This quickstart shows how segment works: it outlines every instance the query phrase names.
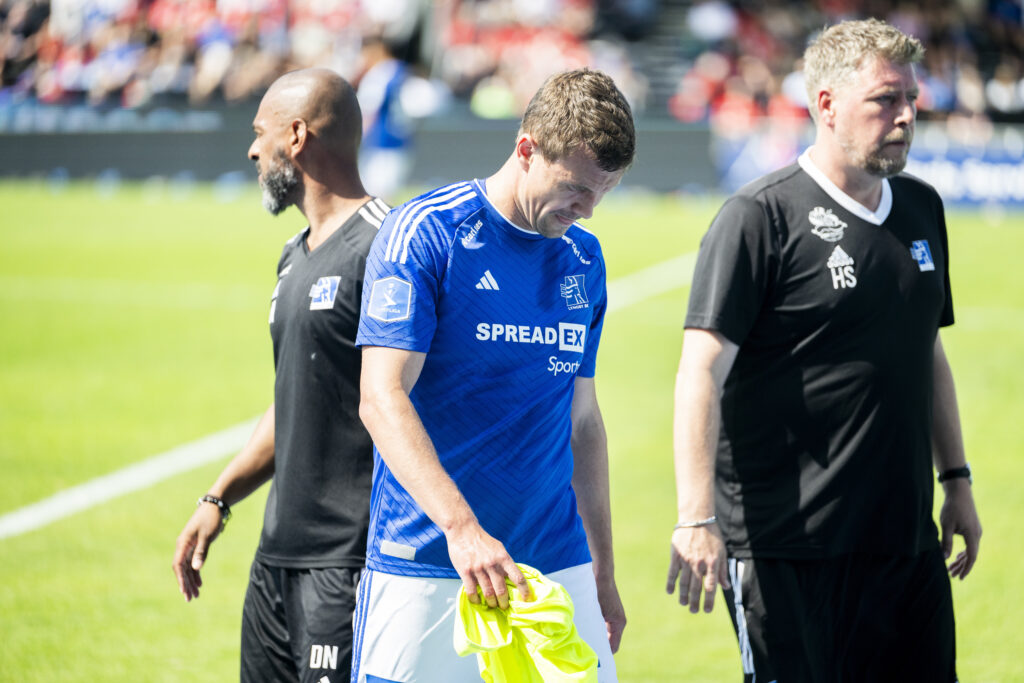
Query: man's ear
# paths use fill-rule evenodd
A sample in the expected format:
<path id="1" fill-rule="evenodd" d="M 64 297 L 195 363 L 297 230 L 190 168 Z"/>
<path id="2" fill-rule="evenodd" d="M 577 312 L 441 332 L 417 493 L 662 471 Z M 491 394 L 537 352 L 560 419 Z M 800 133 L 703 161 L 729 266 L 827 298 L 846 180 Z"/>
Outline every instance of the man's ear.
<path id="1" fill-rule="evenodd" d="M 533 137 L 527 133 L 522 133 L 517 138 L 515 151 L 516 157 L 524 171 L 528 169 L 531 162 L 535 155 L 539 154 L 539 149 Z"/>
<path id="2" fill-rule="evenodd" d="M 818 115 L 818 121 L 831 128 L 834 124 L 835 114 L 835 101 L 830 90 L 826 89 L 822 89 L 818 91 L 815 103 Z"/>
<path id="3" fill-rule="evenodd" d="M 288 143 L 292 153 L 293 158 L 303 150 L 308 139 L 308 128 L 306 122 L 301 119 L 294 119 L 291 123 Z"/>

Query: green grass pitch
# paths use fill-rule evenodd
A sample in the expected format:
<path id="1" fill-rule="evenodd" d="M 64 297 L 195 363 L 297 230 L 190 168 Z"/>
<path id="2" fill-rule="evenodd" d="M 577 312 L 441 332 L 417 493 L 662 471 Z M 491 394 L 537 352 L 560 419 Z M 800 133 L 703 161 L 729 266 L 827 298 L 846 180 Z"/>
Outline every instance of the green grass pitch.
<path id="1" fill-rule="evenodd" d="M 264 214 L 253 186 L 227 202 L 209 186 L 125 185 L 114 192 L 86 183 L 52 189 L 39 182 L 0 183 L 0 515 L 77 484 L 255 416 L 271 401 L 273 367 L 266 317 L 281 243 L 305 225 L 294 209 L 275 219 Z M 0 540 L 0 681 L 220 681 L 236 679 L 241 601 L 262 518 L 265 489 L 238 506 L 228 529 L 212 549 L 200 600 L 187 605 L 177 592 L 170 566 L 175 537 L 223 461 L 169 479 L 26 534 Z M 1023 681 L 1024 630 L 1016 619 L 1024 594 L 1019 575 L 1024 558 L 1017 525 L 1024 519 L 1024 429 L 1024 291 L 1019 273 L 1024 246 L 1024 213 L 955 210 L 948 213 L 957 324 L 942 334 L 957 382 L 967 445 L 985 532 L 979 564 L 967 580 L 955 584 L 960 679 L 976 683 Z M 671 455 L 671 400 L 687 291 L 681 288 L 612 313 L 605 326 L 597 382 L 610 440 L 617 574 L 629 621 L 617 660 L 621 681 L 739 681 L 739 652 L 724 610 L 692 616 L 664 592 L 669 536 L 675 513 Z M 720 200 L 654 197 L 622 191 L 608 198 L 588 225 L 602 240 L 611 280 L 695 249 Z"/>

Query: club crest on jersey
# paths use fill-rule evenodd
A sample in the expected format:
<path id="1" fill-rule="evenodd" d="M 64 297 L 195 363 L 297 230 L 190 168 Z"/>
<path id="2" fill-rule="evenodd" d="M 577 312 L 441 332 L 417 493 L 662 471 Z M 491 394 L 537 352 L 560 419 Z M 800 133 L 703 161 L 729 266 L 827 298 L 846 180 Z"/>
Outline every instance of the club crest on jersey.
<path id="1" fill-rule="evenodd" d="M 848 225 L 839 219 L 831 210 L 819 206 L 812 209 L 809 213 L 808 218 L 812 225 L 811 232 L 825 241 L 831 243 L 839 241 L 843 238 L 845 229 Z"/>
<path id="2" fill-rule="evenodd" d="M 333 308 L 341 277 L 339 276 L 327 276 L 319 278 L 311 287 L 309 294 L 311 300 L 309 310 L 328 310 Z"/>
<path id="3" fill-rule="evenodd" d="M 411 296 L 412 287 L 410 282 L 394 276 L 388 276 L 374 282 L 371 291 L 370 299 L 367 311 L 370 317 L 385 322 L 398 321 L 408 319 L 410 314 Z"/>
<path id="4" fill-rule="evenodd" d="M 572 275 L 564 277 L 564 282 L 559 285 L 561 297 L 565 299 L 567 307 L 570 311 L 588 307 L 588 300 L 584 282 L 584 275 Z"/>
<path id="5" fill-rule="evenodd" d="M 917 240 L 912 243 L 910 250 L 911 255 L 917 263 L 920 271 L 935 271 L 935 266 L 932 257 L 929 244 L 927 240 Z"/>
<path id="6" fill-rule="evenodd" d="M 854 260 L 841 247 L 837 245 L 830 256 L 826 264 L 831 273 L 833 288 L 837 290 L 841 288 L 852 288 L 856 286 L 857 280 L 854 271 Z"/>

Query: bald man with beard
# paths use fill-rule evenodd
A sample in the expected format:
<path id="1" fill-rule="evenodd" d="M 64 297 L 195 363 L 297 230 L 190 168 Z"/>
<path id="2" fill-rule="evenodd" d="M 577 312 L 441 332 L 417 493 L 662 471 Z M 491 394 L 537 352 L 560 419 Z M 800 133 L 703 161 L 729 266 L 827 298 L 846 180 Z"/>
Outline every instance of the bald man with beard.
<path id="1" fill-rule="evenodd" d="M 350 669 L 355 588 L 365 557 L 372 464 L 372 443 L 358 416 L 360 355 L 355 343 L 366 254 L 389 207 L 365 191 L 356 166 L 361 134 L 361 114 L 354 90 L 330 69 L 308 69 L 285 74 L 268 88 L 253 122 L 255 139 L 247 153 L 257 166 L 264 207 L 275 216 L 294 204 L 309 224 L 285 244 L 277 269 L 278 281 L 270 300 L 269 319 L 275 362 L 275 399 L 258 423 L 250 439 L 201 498 L 177 540 L 173 563 L 178 586 L 187 601 L 199 596 L 200 571 L 233 506 L 271 479 L 263 526 L 242 611 L 241 681 L 312 681 L 348 679 Z"/>

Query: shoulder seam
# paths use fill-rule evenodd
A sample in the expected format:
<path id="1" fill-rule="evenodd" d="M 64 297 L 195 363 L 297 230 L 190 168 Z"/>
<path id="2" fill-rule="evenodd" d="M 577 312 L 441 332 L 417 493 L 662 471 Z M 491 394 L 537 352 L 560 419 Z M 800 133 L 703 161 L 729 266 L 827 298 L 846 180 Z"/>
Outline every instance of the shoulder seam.
<path id="1" fill-rule="evenodd" d="M 770 182 L 760 186 L 755 191 L 751 192 L 749 196 L 752 198 L 761 196 L 768 190 L 790 179 L 803 171 L 797 164 L 790 172 L 782 175 L 778 178 L 774 179 Z M 744 195 L 733 195 L 736 196 L 746 196 Z"/>

